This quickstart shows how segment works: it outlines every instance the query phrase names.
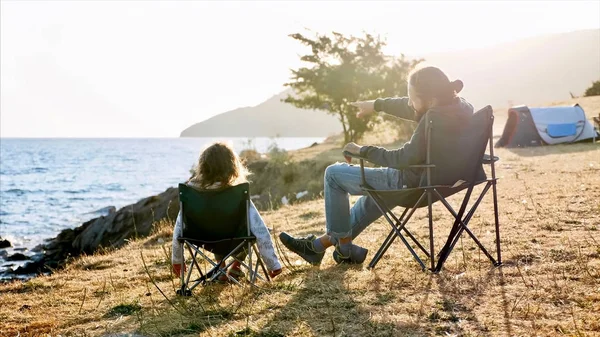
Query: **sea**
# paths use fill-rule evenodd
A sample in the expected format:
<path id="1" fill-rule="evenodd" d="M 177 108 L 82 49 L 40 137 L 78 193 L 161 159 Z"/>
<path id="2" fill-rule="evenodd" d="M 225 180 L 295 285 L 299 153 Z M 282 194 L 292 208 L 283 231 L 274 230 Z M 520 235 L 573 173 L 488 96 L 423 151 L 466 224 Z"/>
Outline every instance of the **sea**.
<path id="1" fill-rule="evenodd" d="M 107 214 L 109 206 L 120 208 L 146 197 L 160 193 L 188 179 L 192 168 L 205 147 L 215 141 L 227 141 L 238 153 L 245 149 L 255 149 L 263 154 L 275 146 L 281 149 L 293 150 L 309 146 L 316 142 L 321 142 L 325 138 L 239 138 L 217 139 L 213 138 L 89 139 L 32 139 L 0 138 L 0 237 L 10 241 L 14 247 L 0 250 L 0 273 L 7 268 L 16 268 L 24 262 L 5 261 L 6 257 L 18 252 L 31 256 L 31 250 L 45 240 L 56 236 L 61 230 L 76 227 L 90 219 Z"/>

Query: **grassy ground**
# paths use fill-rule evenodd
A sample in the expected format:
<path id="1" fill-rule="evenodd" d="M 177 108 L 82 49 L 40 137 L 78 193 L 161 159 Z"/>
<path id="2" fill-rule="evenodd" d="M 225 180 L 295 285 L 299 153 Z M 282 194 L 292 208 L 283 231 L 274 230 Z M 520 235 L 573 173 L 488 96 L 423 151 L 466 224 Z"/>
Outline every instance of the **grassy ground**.
<path id="1" fill-rule="evenodd" d="M 212 285 L 195 289 L 192 298 L 175 297 L 176 281 L 169 272 L 171 223 L 158 223 L 156 233 L 150 237 L 133 241 L 122 249 L 80 258 L 54 275 L 0 285 L 0 336 L 88 335 L 95 336 L 116 333 L 133 333 L 150 336 L 376 336 L 528 336 L 537 335 L 600 336 L 600 146 L 592 144 L 559 146 L 497 151 L 502 160 L 497 164 L 503 267 L 493 268 L 467 236 L 460 241 L 440 275 L 422 272 L 405 248 L 396 242 L 372 272 L 363 266 L 337 266 L 328 254 L 321 267 L 310 267 L 285 250 L 282 259 L 286 265 L 286 272 L 270 284 L 261 283 L 258 290 L 248 286 Z M 322 233 L 325 221 L 322 199 L 262 213 L 268 225 L 274 228 L 274 235 L 284 230 L 296 235 Z M 495 254 L 492 202 L 490 194 L 485 199 L 471 222 L 470 228 Z M 369 259 L 387 234 L 389 226 L 380 220 L 367 229 L 355 242 L 370 249 Z M 451 225 L 451 218 L 438 204 L 434 207 L 437 248 Z M 427 238 L 425 210 L 418 210 L 410 227 L 419 238 Z M 455 206 L 462 194 L 449 199 Z"/>

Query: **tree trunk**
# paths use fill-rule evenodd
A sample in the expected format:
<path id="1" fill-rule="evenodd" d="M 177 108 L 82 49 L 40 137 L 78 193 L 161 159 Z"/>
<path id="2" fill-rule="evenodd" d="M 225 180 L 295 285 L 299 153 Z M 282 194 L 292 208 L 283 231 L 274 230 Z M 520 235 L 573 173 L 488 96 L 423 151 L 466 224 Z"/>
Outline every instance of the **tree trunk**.
<path id="1" fill-rule="evenodd" d="M 343 112 L 338 112 L 340 117 L 340 120 L 342 124 L 344 136 L 344 145 L 350 142 L 351 136 L 351 132 L 350 128 L 346 126 L 346 121 L 345 116 Z"/>

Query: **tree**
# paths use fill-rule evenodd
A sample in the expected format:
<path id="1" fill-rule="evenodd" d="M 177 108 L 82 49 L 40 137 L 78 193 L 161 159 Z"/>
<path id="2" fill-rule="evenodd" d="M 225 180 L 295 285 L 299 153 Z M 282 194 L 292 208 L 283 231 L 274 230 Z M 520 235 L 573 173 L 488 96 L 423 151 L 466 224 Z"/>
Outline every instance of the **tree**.
<path id="1" fill-rule="evenodd" d="M 373 99 L 378 97 L 403 96 L 407 94 L 406 78 L 410 70 L 423 60 L 407 60 L 403 55 L 396 57 L 385 55 L 382 50 L 387 43 L 378 36 L 366 34 L 362 37 L 347 36 L 334 32 L 330 35 L 315 34 L 311 39 L 299 33 L 288 35 L 292 38 L 309 47 L 311 52 L 299 58 L 308 65 L 292 71 L 291 81 L 285 85 L 294 89 L 295 95 L 289 95 L 283 101 L 300 108 L 323 110 L 338 117 L 343 129 L 345 142 L 357 141 L 366 131 L 371 129 L 375 122 L 375 117 L 368 120 L 356 118 L 356 109 L 348 103 L 355 101 Z"/>
<path id="2" fill-rule="evenodd" d="M 592 83 L 592 86 L 587 89 L 586 90 L 584 94 L 585 97 L 591 96 L 595 96 L 600 95 L 600 80 L 599 80 Z"/>

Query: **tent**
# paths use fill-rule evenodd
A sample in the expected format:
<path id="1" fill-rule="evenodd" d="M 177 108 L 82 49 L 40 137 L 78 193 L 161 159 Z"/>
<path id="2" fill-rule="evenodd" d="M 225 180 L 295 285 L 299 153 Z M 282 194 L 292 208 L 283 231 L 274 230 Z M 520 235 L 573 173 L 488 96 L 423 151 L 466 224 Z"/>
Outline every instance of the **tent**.
<path id="1" fill-rule="evenodd" d="M 586 118 L 584 111 L 578 104 L 571 106 L 566 106 L 531 108 L 524 106 L 517 106 L 508 110 L 508 118 L 501 137 L 494 146 L 498 147 L 523 147 L 569 143 L 584 141 L 594 141 L 599 137 L 598 133 Z"/>

